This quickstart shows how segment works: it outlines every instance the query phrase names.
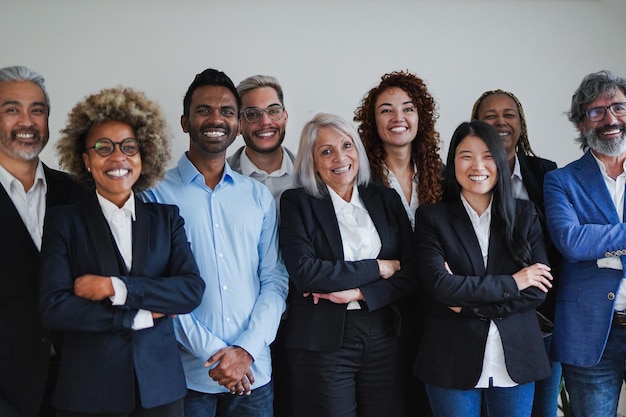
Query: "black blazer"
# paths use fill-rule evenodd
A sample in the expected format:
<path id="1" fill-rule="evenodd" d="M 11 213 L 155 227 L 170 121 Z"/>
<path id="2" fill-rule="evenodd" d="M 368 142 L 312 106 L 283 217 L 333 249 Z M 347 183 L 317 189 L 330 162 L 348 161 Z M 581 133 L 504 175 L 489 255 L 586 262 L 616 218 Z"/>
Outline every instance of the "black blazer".
<path id="1" fill-rule="evenodd" d="M 287 318 L 284 324 L 287 347 L 321 351 L 332 351 L 339 348 L 342 340 L 346 306 L 321 299 L 316 306 L 311 297 L 303 297 L 303 293 L 310 292 L 326 293 L 359 287 L 370 311 L 390 306 L 395 314 L 396 331 L 399 335 L 404 325 L 404 317 L 397 305 L 400 299 L 413 293 L 417 286 L 411 257 L 412 247 L 411 227 L 399 197 L 394 190 L 372 185 L 359 188 L 359 193 L 380 236 L 382 246 L 378 259 L 399 259 L 402 268 L 387 280 L 380 278 L 378 264 L 374 258 L 356 261 L 343 261 L 344 257 L 340 232 L 332 202 L 329 196 L 318 198 L 308 195 L 302 188 L 284 191 L 281 200 L 280 247 L 290 278 L 290 287 Z"/>
<path id="2" fill-rule="evenodd" d="M 545 159 L 526 155 L 518 153 L 518 158 L 523 182 L 529 195 L 529 199 L 534 203 L 540 214 L 540 218 L 549 259 L 552 272 L 554 278 L 553 287 L 548 294 L 545 302 L 536 309 L 549 319 L 554 321 L 554 313 L 556 301 L 556 295 L 561 267 L 562 260 L 562 256 L 553 244 L 548 234 L 545 217 L 544 197 L 543 188 L 545 174 L 557 168 L 556 162 Z"/>
<path id="3" fill-rule="evenodd" d="M 418 274 L 426 291 L 433 300 L 430 314 L 415 367 L 415 374 L 426 383 L 454 389 L 469 389 L 474 387 L 480 377 L 490 319 L 497 325 L 501 336 L 509 375 L 516 382 L 522 384 L 550 376 L 550 368 L 534 309 L 544 301 L 546 295 L 534 286 L 519 292 L 512 275 L 523 267 L 515 261 L 505 248 L 501 225 L 492 219 L 487 268 L 485 268 L 479 244 L 468 215 L 460 201 L 441 203 L 419 207 L 416 213 L 416 259 L 419 265 Z M 531 245 L 533 262 L 547 263 L 545 246 L 537 213 L 532 202 L 517 200 L 517 227 L 528 239 Z M 448 306 L 463 306 L 462 313 L 454 313 Z M 454 275 L 449 274 L 443 263 L 447 262 Z"/>
<path id="4" fill-rule="evenodd" d="M 0 263 L 2 270 L 0 277 L 0 413 L 3 416 L 5 408 L 14 408 L 26 417 L 36 416 L 39 411 L 46 384 L 51 348 L 51 335 L 41 324 L 38 312 L 37 279 L 40 254 L 20 216 L 5 189 L 0 185 Z M 86 195 L 86 190 L 64 173 L 50 169 L 44 165 L 44 169 L 47 185 L 46 204 L 47 208 L 62 204 L 67 204 L 79 201 Z"/>
<path id="5" fill-rule="evenodd" d="M 186 386 L 171 316 L 190 312 L 200 303 L 205 285 L 199 274 L 177 207 L 143 202 L 136 198 L 136 219 L 133 223 L 132 268 L 128 274 L 94 193 L 84 203 L 50 210 L 44 228 L 40 282 L 40 299 L 43 321 L 46 326 L 63 332 L 63 350 L 59 374 L 53 400 L 55 407 L 65 410 L 89 413 L 128 413 L 136 407 L 136 384 L 139 388 L 142 406 L 150 408 L 176 401 L 186 394 Z M 74 296 L 73 287 L 75 278 L 87 273 L 120 277 L 127 286 L 128 294 L 125 306 L 113 306 L 108 299 L 97 302 Z M 137 331 L 131 329 L 133 318 L 139 308 L 167 315 L 155 320 L 153 327 Z"/>

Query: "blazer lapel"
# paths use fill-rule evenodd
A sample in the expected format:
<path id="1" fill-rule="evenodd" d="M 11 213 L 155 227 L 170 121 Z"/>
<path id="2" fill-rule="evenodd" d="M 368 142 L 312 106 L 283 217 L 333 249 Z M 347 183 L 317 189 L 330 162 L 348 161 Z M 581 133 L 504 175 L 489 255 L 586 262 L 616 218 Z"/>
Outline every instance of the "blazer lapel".
<path id="1" fill-rule="evenodd" d="M 359 187 L 359 193 L 368 212 L 376 228 L 383 246 L 384 246 L 384 242 L 388 242 L 390 238 L 389 234 L 389 230 L 387 226 L 387 221 L 385 217 L 385 210 L 379 194 L 373 193 L 371 188 Z"/>
<path id="2" fill-rule="evenodd" d="M 85 200 L 83 207 L 83 213 L 89 236 L 94 249 L 93 256 L 99 267 L 99 273 L 106 276 L 115 275 L 126 272 L 121 269 L 119 252 L 115 243 L 109 227 L 103 214 L 95 193 Z"/>
<path id="3" fill-rule="evenodd" d="M 542 187 L 540 186 L 543 180 L 542 178 L 538 178 L 537 174 L 537 170 L 530 169 L 527 157 L 523 153 L 518 153 L 518 159 L 520 166 L 520 171 L 522 176 L 522 180 L 531 201 L 536 201 L 543 202 Z"/>
<path id="4" fill-rule="evenodd" d="M 476 275 L 484 275 L 485 271 L 485 267 L 480 246 L 470 219 L 461 201 L 459 200 L 449 205 L 449 213 L 454 232 L 456 233 L 462 246 L 465 248 L 473 269 Z"/>
<path id="5" fill-rule="evenodd" d="M 333 256 L 337 259 L 344 259 L 343 247 L 341 237 L 337 220 L 333 205 L 330 196 L 327 195 L 321 198 L 322 199 L 308 196 L 313 212 L 322 231 L 326 237 L 330 247 Z"/>
<path id="6" fill-rule="evenodd" d="M 17 210 L 13 202 L 4 187 L 0 185 L 0 223 L 2 223 L 6 229 L 6 237 L 15 238 L 35 253 L 39 252 L 29 233 L 27 228 Z"/>
<path id="7" fill-rule="evenodd" d="M 589 149 L 584 156 L 580 159 L 580 163 L 575 166 L 579 169 L 574 174 L 581 187 L 588 193 L 590 199 L 598 208 L 598 212 L 604 216 L 610 224 L 615 224 L 620 223 L 617 212 L 614 208 L 614 204 L 605 185 L 603 177 L 599 172 L 599 168 L 595 159 Z"/>
<path id="8" fill-rule="evenodd" d="M 138 275 L 143 276 L 145 271 L 148 253 L 148 244 L 145 243 L 150 241 L 150 213 L 147 209 L 146 204 L 141 201 L 137 198 L 135 198 L 135 211 L 136 219 L 133 223 L 132 228 L 132 233 L 133 237 L 132 242 L 132 249 L 133 257 L 131 269 L 133 275 Z M 133 238 L 140 236 L 142 238 Z"/>

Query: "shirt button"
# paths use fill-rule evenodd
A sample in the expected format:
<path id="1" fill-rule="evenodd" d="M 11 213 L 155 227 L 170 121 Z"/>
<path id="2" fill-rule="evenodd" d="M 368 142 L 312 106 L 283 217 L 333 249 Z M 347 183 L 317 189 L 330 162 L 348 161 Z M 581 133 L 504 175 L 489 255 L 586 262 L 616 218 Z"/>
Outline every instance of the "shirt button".
<path id="1" fill-rule="evenodd" d="M 609 292 L 607 296 L 608 299 L 612 301 L 613 299 L 614 301 L 615 295 L 613 292 Z"/>
<path id="2" fill-rule="evenodd" d="M 504 298 L 508 298 L 510 297 L 510 293 L 506 292 L 503 294 Z"/>
<path id="3" fill-rule="evenodd" d="M 230 318 L 228 317 L 227 317 L 224 319 L 228 322 L 230 322 Z"/>
<path id="4" fill-rule="evenodd" d="M 222 289 L 223 287 L 223 290 L 227 290 L 228 289 L 227 285 L 223 285 Z"/>
<path id="5" fill-rule="evenodd" d="M 218 253 L 218 255 L 221 259 L 223 256 L 223 255 L 220 251 L 220 253 Z"/>
<path id="6" fill-rule="evenodd" d="M 220 228 L 219 223 L 216 223 L 214 224 L 215 228 L 219 228 L 219 226 Z"/>

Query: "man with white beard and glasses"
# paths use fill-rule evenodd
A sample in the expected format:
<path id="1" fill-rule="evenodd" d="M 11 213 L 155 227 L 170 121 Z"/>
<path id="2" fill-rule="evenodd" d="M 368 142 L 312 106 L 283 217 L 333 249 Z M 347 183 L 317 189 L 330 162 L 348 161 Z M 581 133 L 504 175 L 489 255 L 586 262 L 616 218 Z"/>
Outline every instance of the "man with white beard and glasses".
<path id="1" fill-rule="evenodd" d="M 616 415 L 621 386 L 625 378 L 626 343 L 626 225 L 624 221 L 624 193 L 626 182 L 626 80 L 608 71 L 601 71 L 586 76 L 573 96 L 569 117 L 580 133 L 578 140 L 585 153 L 581 158 L 560 169 L 549 172 L 545 175 L 544 194 L 548 230 L 555 245 L 564 257 L 557 296 L 552 350 L 555 360 L 561 362 L 567 390 L 570 395 L 570 406 L 573 417 L 612 417 Z"/>
<path id="2" fill-rule="evenodd" d="M 288 276 L 278 250 L 277 215 L 274 199 L 268 189 L 262 183 L 233 171 L 226 162 L 226 150 L 240 131 L 239 114 L 241 103 L 237 90 L 229 77 L 221 71 L 208 69 L 195 76 L 183 100 L 182 130 L 189 135 L 189 150 L 180 159 L 177 166 L 168 171 L 164 180 L 144 194 L 146 200 L 178 205 L 185 224 L 186 233 L 206 287 L 201 305 L 189 314 L 179 315 L 174 323 L 185 373 L 188 391 L 184 401 L 185 417 L 272 417 L 273 388 L 271 376 L 270 344 L 275 338 L 288 291 Z"/>

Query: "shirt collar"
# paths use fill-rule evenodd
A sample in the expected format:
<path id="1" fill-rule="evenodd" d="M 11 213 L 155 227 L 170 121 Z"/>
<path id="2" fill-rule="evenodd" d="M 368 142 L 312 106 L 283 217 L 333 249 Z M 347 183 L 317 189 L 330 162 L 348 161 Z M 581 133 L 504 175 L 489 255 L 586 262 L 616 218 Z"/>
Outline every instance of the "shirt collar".
<path id="1" fill-rule="evenodd" d="M 597 157 L 593 151 L 594 150 L 589 151 L 595 160 L 601 172 L 604 177 L 609 178 L 607 172 L 605 164 L 599 159 Z M 626 159 L 623 164 L 623 171 L 621 175 L 619 176 L 626 174 Z"/>
<path id="2" fill-rule="evenodd" d="M 513 171 L 511 176 L 512 178 L 517 177 L 521 180 L 522 178 L 521 170 L 518 156 L 519 155 L 515 154 L 514 161 L 514 166 Z"/>
<path id="3" fill-rule="evenodd" d="M 251 176 L 255 173 L 262 175 L 273 177 L 280 177 L 287 174 L 292 171 L 293 164 L 291 160 L 286 153 L 286 151 L 282 148 L 282 160 L 281 165 L 279 169 L 273 172 L 269 173 L 257 167 L 249 158 L 246 153 L 246 148 L 245 146 L 241 153 L 240 158 L 240 165 L 241 173 L 246 176 Z"/>
<path id="4" fill-rule="evenodd" d="M 5 189 L 9 194 L 11 189 L 11 184 L 15 183 L 15 184 L 20 186 L 22 190 L 24 189 L 21 184 L 17 178 L 16 178 L 7 170 L 0 164 L 0 183 Z M 34 181 L 33 188 L 37 186 L 40 182 L 44 195 L 47 191 L 47 183 L 43 166 L 42 160 L 38 160 L 37 168 L 36 168 Z M 29 190 L 23 190 L 27 193 Z"/>
<path id="5" fill-rule="evenodd" d="M 113 203 L 104 197 L 96 191 L 96 194 L 103 213 L 108 222 L 110 221 L 114 213 L 119 211 L 126 212 L 130 214 L 132 219 L 134 220 L 136 219 L 135 210 L 135 199 L 134 194 L 131 190 L 131 194 L 129 198 L 121 208 L 119 208 Z"/>
<path id="6" fill-rule="evenodd" d="M 328 191 L 336 213 L 338 213 L 342 210 L 349 205 L 355 206 L 361 208 L 365 210 L 365 208 L 361 201 L 359 193 L 358 188 L 355 183 L 353 190 L 350 202 L 347 202 L 336 193 L 332 188 L 327 186 Z"/>
<path id="7" fill-rule="evenodd" d="M 185 152 L 181 157 L 178 163 L 177 167 L 182 180 L 183 184 L 187 185 L 195 181 L 199 181 L 203 184 L 205 183 L 203 175 L 199 171 L 188 158 L 188 152 Z M 224 171 L 220 183 L 224 181 L 234 181 L 235 177 L 232 170 L 226 161 L 225 162 Z"/>
<path id="8" fill-rule="evenodd" d="M 487 219 L 491 217 L 491 211 L 493 199 L 493 194 L 492 196 L 489 205 L 480 217 L 475 210 L 471 206 L 461 192 L 460 197 L 465 209 L 470 217 L 470 218 L 474 223 L 481 219 Z"/>

